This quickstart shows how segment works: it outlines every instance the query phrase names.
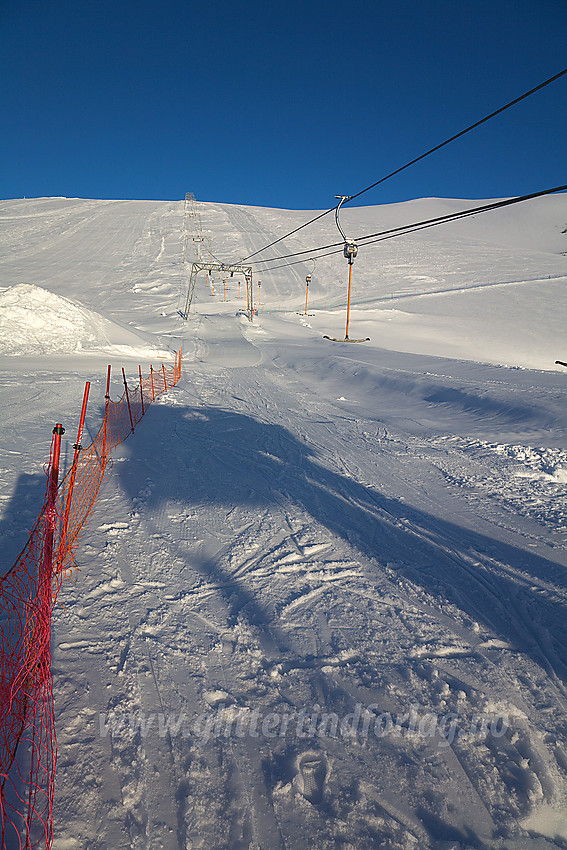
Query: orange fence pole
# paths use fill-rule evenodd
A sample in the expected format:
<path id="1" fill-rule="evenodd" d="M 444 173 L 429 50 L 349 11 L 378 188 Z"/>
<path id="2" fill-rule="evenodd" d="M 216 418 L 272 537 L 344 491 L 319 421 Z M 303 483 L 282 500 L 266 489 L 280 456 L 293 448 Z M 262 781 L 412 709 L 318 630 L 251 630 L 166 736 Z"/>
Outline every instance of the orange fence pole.
<path id="1" fill-rule="evenodd" d="M 150 375 L 151 381 L 152 397 L 152 401 L 155 401 L 154 380 L 153 379 L 153 367 L 154 366 L 150 365 Z"/>
<path id="2" fill-rule="evenodd" d="M 164 390 L 167 391 L 167 385 L 165 373 L 165 368 L 163 362 L 162 365 L 162 369 L 164 384 Z"/>
<path id="3" fill-rule="evenodd" d="M 132 434 L 134 431 L 134 427 L 129 397 L 128 388 L 125 375 L 124 367 L 122 367 L 123 381 L 124 381 L 125 391 L 130 419 Z"/>
<path id="4" fill-rule="evenodd" d="M 59 553 L 59 564 L 62 565 L 66 552 L 66 543 L 68 523 L 77 469 L 79 453 L 82 448 L 81 442 L 90 387 L 90 382 L 86 382 L 85 387 L 76 442 L 74 446 L 75 452 L 72 466 L 66 500 L 64 516 L 62 526 Z"/>
<path id="5" fill-rule="evenodd" d="M 144 408 L 143 391 L 142 376 L 141 365 L 139 365 L 139 369 L 140 389 L 141 405 L 142 413 L 142 417 L 144 414 Z"/>

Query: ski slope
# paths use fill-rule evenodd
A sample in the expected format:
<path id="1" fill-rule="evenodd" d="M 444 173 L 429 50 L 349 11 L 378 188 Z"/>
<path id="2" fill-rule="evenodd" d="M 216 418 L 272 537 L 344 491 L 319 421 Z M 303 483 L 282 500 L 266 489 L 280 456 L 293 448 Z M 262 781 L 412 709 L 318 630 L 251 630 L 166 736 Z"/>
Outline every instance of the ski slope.
<path id="1" fill-rule="evenodd" d="M 187 323 L 179 315 L 187 292 L 183 203 L 41 199 L 0 202 L 0 531 L 2 571 L 13 563 L 41 504 L 53 423 L 64 423 L 68 463 L 85 379 L 93 382 L 87 432 L 100 424 L 106 362 L 135 375 L 139 362 L 157 364 L 183 344 L 185 373 L 179 385 L 154 404 L 132 437 L 119 448 L 78 552 L 76 579 L 63 588 L 52 631 L 58 753 L 54 850 L 116 850 L 370 848 L 535 850 L 567 846 L 567 644 L 567 503 L 566 372 L 553 361 L 565 359 L 567 196 L 553 196 L 362 249 L 354 265 L 350 336 L 371 337 L 366 344 L 331 343 L 322 335 L 344 336 L 347 266 L 341 255 L 254 275 L 262 280 L 259 315 L 252 324 L 241 314 L 236 279 L 215 281 L 215 296 L 201 276 Z M 201 203 L 201 222 L 217 257 L 235 262 L 307 220 L 308 212 Z M 345 209 L 341 218 L 348 235 L 358 236 L 482 203 L 424 198 L 399 205 Z M 338 241 L 331 215 L 270 250 L 273 257 Z M 304 313 L 306 273 L 313 273 L 307 317 Z"/>

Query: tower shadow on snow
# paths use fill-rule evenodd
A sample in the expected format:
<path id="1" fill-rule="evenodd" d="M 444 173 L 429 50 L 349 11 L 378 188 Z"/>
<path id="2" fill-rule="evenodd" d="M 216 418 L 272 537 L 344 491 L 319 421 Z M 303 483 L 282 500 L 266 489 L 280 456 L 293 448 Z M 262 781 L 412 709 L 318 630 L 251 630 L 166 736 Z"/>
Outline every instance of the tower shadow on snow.
<path id="1" fill-rule="evenodd" d="M 158 508 L 164 492 L 169 502 L 178 499 L 187 507 L 207 504 L 213 510 L 238 505 L 267 509 L 285 502 L 295 504 L 335 535 L 372 562 L 388 566 L 421 587 L 441 604 L 454 603 L 468 618 L 482 622 L 495 636 L 520 650 L 567 682 L 567 655 L 564 632 L 567 605 L 560 599 L 541 594 L 537 588 L 518 583 L 489 567 L 493 560 L 521 573 L 562 588 L 567 588 L 567 572 L 562 564 L 440 518 L 404 502 L 384 496 L 377 486 L 367 486 L 325 468 L 317 459 L 316 451 L 280 425 L 264 423 L 250 416 L 216 407 L 186 407 L 157 404 L 124 447 L 133 463 L 117 465 L 122 487 L 133 499 L 139 494 L 140 469 L 157 484 L 145 502 L 148 513 Z M 177 555 L 218 585 L 234 618 L 240 610 L 269 641 L 275 638 L 281 650 L 287 651 L 286 642 L 266 605 L 246 583 L 246 577 L 236 577 L 222 567 L 216 556 L 202 558 L 200 563 L 179 548 Z M 544 656 L 540 640 L 549 644 Z M 475 575 L 474 562 L 482 564 Z"/>

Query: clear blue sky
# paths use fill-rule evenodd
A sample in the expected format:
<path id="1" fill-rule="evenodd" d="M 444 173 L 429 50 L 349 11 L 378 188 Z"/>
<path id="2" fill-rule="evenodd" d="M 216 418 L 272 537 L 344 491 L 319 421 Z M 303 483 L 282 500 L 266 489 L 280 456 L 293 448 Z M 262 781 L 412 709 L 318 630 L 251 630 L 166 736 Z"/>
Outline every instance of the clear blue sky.
<path id="1" fill-rule="evenodd" d="M 327 209 L 336 193 L 354 193 L 567 66 L 567 1 L 553 0 L 263 0 L 0 0 L 0 197 L 61 196 L 99 198 L 181 199 L 190 190 L 201 200 L 304 209 Z M 528 193 L 567 182 L 567 76 L 356 201 L 375 204 L 426 196 L 489 198 Z"/>

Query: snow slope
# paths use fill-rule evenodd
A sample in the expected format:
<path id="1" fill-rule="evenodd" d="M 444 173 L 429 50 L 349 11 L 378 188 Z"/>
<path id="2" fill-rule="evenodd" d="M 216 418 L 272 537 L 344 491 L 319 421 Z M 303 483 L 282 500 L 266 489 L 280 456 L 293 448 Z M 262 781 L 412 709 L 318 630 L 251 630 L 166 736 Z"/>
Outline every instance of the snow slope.
<path id="1" fill-rule="evenodd" d="M 229 278 L 227 302 L 219 279 L 213 296 L 201 277 L 189 321 L 180 319 L 189 272 L 182 262 L 184 203 L 110 202 L 51 199 L 1 202 L 0 303 L 21 284 L 42 288 L 46 302 L 112 323 L 112 333 L 76 350 L 47 339 L 23 356 L 9 330 L 0 330 L 2 566 L 10 566 L 41 500 L 52 422 L 64 422 L 69 457 L 84 379 L 94 379 L 88 426 L 92 433 L 100 420 L 104 355 L 118 372 L 124 358 L 103 346 L 124 344 L 132 357 L 184 346 L 184 376 L 179 386 L 158 401 L 118 453 L 79 550 L 77 578 L 64 588 L 53 625 L 53 666 L 59 750 L 55 848 L 208 848 L 547 848 L 567 845 L 567 646 L 565 374 L 553 361 L 564 358 L 565 271 L 567 199 L 560 196 L 362 249 L 354 267 L 351 336 L 371 336 L 367 344 L 330 343 L 321 336 L 344 334 L 347 268 L 341 255 L 317 261 L 310 290 L 311 316 L 302 316 L 305 277 L 313 263 L 258 274 L 262 281 L 260 315 L 252 324 L 239 315 L 237 280 Z M 200 203 L 202 223 L 217 257 L 236 260 L 303 222 L 310 213 Z M 344 226 L 354 236 L 461 208 L 472 202 L 426 199 L 405 204 L 344 210 Z M 278 246 L 282 254 L 337 240 L 329 216 Z M 17 314 L 25 339 L 36 314 Z"/>

